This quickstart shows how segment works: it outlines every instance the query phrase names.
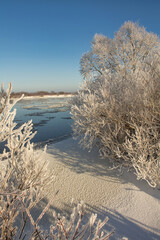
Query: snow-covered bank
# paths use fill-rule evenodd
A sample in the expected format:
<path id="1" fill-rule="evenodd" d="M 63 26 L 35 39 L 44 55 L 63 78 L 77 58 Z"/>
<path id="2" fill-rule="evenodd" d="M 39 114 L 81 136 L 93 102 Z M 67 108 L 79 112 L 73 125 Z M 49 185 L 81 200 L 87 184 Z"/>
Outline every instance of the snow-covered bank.
<path id="1" fill-rule="evenodd" d="M 99 218 L 103 219 L 106 214 L 109 218 L 107 229 L 116 228 L 115 233 L 110 239 L 119 239 L 124 236 L 132 240 L 141 240 L 160 239 L 160 190 L 155 190 L 148 186 L 146 182 L 142 181 L 137 181 L 134 174 L 125 172 L 122 176 L 117 176 L 117 172 L 109 170 L 109 165 L 107 161 L 99 158 L 96 148 L 90 153 L 80 148 L 77 142 L 70 138 L 61 142 L 49 146 L 46 158 L 49 162 L 49 168 L 54 169 L 55 179 L 53 188 L 53 192 L 59 189 L 60 191 L 54 202 L 54 208 L 68 211 L 70 208 L 70 204 L 72 197 L 76 203 L 80 200 L 84 200 L 90 213 L 90 211 L 97 213 Z"/>
<path id="2" fill-rule="evenodd" d="M 58 95 L 49 95 L 39 96 L 41 95 L 37 96 L 39 95 L 35 96 L 25 96 L 22 98 L 26 100 L 37 99 L 41 99 L 56 98 L 70 98 L 74 96 L 73 94 L 62 94 Z"/>

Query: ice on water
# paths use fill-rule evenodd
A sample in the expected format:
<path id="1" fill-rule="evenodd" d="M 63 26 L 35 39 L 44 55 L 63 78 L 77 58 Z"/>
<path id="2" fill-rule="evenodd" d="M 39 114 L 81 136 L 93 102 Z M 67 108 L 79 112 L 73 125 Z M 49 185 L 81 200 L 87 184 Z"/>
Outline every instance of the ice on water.
<path id="1" fill-rule="evenodd" d="M 68 98 L 50 98 L 46 99 L 38 99 L 34 100 L 36 99 L 30 100 L 22 100 L 20 103 L 22 104 L 22 108 L 27 109 L 31 109 L 29 110 L 34 109 L 38 110 L 47 109 L 55 109 L 65 107 L 69 107 L 69 103 Z"/>
<path id="2" fill-rule="evenodd" d="M 24 99 L 18 102 L 15 107 L 17 110 L 16 118 L 15 121 L 20 125 L 24 122 L 28 121 L 28 120 L 32 119 L 33 123 L 33 131 L 37 130 L 37 133 L 33 140 L 35 142 L 42 142 L 50 140 L 62 139 L 66 136 L 70 136 L 72 131 L 71 125 L 72 121 L 70 114 L 70 109 L 69 98 L 67 97 L 65 98 L 51 98 L 45 99 L 47 98 L 41 99 Z"/>

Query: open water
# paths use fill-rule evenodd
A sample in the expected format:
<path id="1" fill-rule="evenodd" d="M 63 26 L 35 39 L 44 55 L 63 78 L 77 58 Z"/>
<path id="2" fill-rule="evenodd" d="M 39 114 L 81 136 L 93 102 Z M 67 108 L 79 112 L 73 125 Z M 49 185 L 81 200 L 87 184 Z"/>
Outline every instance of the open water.
<path id="1" fill-rule="evenodd" d="M 33 132 L 37 130 L 37 133 L 31 142 L 43 144 L 57 142 L 67 138 L 71 136 L 72 134 L 72 128 L 71 126 L 73 122 L 70 115 L 70 106 L 68 102 L 69 98 L 51 98 L 45 99 L 32 99 L 22 100 L 18 102 L 15 106 L 17 110 L 16 116 L 14 121 L 20 126 L 23 123 L 28 121 L 32 119 L 33 123 Z"/>

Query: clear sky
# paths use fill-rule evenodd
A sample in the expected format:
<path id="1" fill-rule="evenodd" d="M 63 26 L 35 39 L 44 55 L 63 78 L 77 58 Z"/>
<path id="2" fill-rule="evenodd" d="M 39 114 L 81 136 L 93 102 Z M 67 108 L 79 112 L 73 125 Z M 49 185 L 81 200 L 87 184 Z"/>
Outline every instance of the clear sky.
<path id="1" fill-rule="evenodd" d="M 14 91 L 34 91 L 38 90 L 55 91 L 73 91 L 78 89 L 82 80 L 79 71 L 80 67 L 79 64 L 82 54 L 90 49 L 90 43 L 97 32 L 108 36 L 112 38 L 116 32 L 124 22 L 130 20 L 136 22 L 145 27 L 149 31 L 153 32 L 160 35 L 160 0 L 0 0 L 0 81 L 5 83 L 12 82 Z"/>

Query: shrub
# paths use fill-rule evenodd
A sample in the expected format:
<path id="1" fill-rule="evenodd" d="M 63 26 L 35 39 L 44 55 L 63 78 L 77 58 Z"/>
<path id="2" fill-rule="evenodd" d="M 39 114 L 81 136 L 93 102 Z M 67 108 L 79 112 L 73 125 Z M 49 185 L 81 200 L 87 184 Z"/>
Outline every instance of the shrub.
<path id="1" fill-rule="evenodd" d="M 47 164 L 44 160 L 44 155 L 35 151 L 30 141 L 34 137 L 35 133 L 32 132 L 32 121 L 23 124 L 21 127 L 17 128 L 14 119 L 16 113 L 16 109 L 12 109 L 17 101 L 17 100 L 10 101 L 11 87 L 10 83 L 8 90 L 5 92 L 2 85 L 2 91 L 0 95 L 0 141 L 1 145 L 0 162 L 0 239 L 6 240 L 19 239 L 45 240 L 58 239 L 64 240 L 83 239 L 109 239 L 109 237 L 112 233 L 104 235 L 101 229 L 108 219 L 106 218 L 103 222 L 99 220 L 95 225 L 96 215 L 92 214 L 88 221 L 85 225 L 82 225 L 82 220 L 84 213 L 84 206 L 83 202 L 79 203 L 76 208 L 75 206 L 68 221 L 64 216 L 54 213 L 53 225 L 48 227 L 51 231 L 47 232 L 40 228 L 39 223 L 49 207 L 53 199 L 46 206 L 35 221 L 31 214 L 31 211 L 43 197 L 44 197 L 53 181 L 53 177 L 47 168 Z M 32 226 L 32 228 L 29 235 L 27 235 L 26 226 L 27 219 L 29 219 Z M 5 147 L 2 147 L 2 143 L 4 143 Z"/>
<path id="2" fill-rule="evenodd" d="M 81 71 L 84 81 L 78 93 L 72 101 L 71 113 L 74 120 L 73 130 L 75 137 L 81 137 L 80 143 L 85 147 L 90 149 L 96 145 L 99 149 L 100 153 L 103 157 L 108 157 L 113 160 L 117 161 L 117 163 L 129 167 L 134 167 L 138 178 L 146 180 L 153 188 L 160 184 L 160 148 L 159 144 L 160 122 L 160 50 L 160 42 L 157 35 L 148 32 L 137 24 L 130 22 L 126 22 L 115 35 L 114 40 L 102 35 L 96 34 L 91 46 L 91 50 L 82 56 L 81 61 Z"/>

